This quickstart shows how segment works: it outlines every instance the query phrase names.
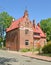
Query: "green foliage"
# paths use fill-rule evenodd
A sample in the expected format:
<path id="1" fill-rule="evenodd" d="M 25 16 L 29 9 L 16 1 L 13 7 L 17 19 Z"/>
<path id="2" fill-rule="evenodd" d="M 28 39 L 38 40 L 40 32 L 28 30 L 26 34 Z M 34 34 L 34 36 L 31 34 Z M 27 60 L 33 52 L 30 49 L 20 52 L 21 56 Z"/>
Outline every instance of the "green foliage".
<path id="1" fill-rule="evenodd" d="M 37 49 L 33 47 L 29 49 L 25 48 L 20 50 L 22 52 L 33 52 L 37 51 Z"/>
<path id="2" fill-rule="evenodd" d="M 47 53 L 49 54 L 47 54 L 41 53 L 43 54 L 39 54 L 43 56 L 47 56 L 51 57 L 51 54 Z"/>
<path id="3" fill-rule="evenodd" d="M 0 14 L 0 25 L 3 25 L 5 29 L 6 28 L 9 27 L 13 18 L 14 17 L 10 16 L 7 12 L 3 12 L 1 13 Z"/>
<path id="4" fill-rule="evenodd" d="M 51 18 L 47 18 L 49 19 L 41 20 L 40 23 L 41 27 L 44 32 L 45 32 L 47 37 L 47 41 L 50 41 L 51 39 Z"/>
<path id="5" fill-rule="evenodd" d="M 47 44 L 51 44 L 51 41 L 48 41 Z"/>
<path id="6" fill-rule="evenodd" d="M 51 44 L 49 44 L 45 45 L 42 49 L 43 53 L 47 54 L 45 53 L 51 53 Z"/>
<path id="7" fill-rule="evenodd" d="M 1 36 L 0 38 L 0 42 L 4 41 L 3 40 Z"/>
<path id="8" fill-rule="evenodd" d="M 10 25 L 12 21 L 13 17 L 11 16 L 6 12 L 1 12 L 0 15 L 0 37 L 2 37 L 2 42 L 4 38 L 5 41 L 5 36 L 4 36 L 6 33 L 6 27 L 7 29 Z M 0 40 L 0 42 L 1 42 L 1 41 Z"/>
<path id="9" fill-rule="evenodd" d="M 31 50 L 26 48 L 24 49 L 19 50 L 22 52 L 27 52 Z"/>
<path id="10" fill-rule="evenodd" d="M 30 47 L 30 51 L 33 52 L 37 49 L 34 48 L 34 45 L 31 49 Z"/>

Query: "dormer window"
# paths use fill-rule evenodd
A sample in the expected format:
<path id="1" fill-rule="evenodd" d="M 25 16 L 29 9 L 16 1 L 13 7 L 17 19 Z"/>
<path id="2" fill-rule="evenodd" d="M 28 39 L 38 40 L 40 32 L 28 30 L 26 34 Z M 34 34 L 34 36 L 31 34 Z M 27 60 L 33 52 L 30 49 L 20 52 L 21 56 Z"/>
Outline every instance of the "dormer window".
<path id="1" fill-rule="evenodd" d="M 34 33 L 34 35 L 38 35 L 39 37 L 40 33 Z"/>

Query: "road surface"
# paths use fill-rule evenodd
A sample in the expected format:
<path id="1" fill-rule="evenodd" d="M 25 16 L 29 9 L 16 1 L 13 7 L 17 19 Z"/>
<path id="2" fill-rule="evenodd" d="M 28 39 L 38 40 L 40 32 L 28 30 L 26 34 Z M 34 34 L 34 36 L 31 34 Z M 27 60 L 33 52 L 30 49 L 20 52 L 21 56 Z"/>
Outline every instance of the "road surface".
<path id="1" fill-rule="evenodd" d="M 11 53 L 6 50 L 7 51 L 0 50 L 0 65 L 51 65 L 51 62 L 50 62 L 39 60 L 33 58 L 22 56 L 16 53 Z"/>

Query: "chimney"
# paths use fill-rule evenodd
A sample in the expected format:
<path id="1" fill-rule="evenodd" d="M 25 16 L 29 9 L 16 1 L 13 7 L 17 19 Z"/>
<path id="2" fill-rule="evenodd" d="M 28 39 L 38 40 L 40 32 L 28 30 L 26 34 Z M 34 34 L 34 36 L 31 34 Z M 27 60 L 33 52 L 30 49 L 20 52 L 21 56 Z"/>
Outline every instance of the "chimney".
<path id="1" fill-rule="evenodd" d="M 33 27 L 36 28 L 36 23 L 34 19 L 33 22 Z"/>
<path id="2" fill-rule="evenodd" d="M 40 27 L 40 23 L 36 24 Z"/>

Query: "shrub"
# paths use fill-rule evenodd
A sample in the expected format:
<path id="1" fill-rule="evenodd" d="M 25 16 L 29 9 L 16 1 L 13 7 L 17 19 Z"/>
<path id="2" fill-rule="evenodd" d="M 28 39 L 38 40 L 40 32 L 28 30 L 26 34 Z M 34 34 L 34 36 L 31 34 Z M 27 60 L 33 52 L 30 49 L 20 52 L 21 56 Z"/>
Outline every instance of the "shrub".
<path id="1" fill-rule="evenodd" d="M 19 50 L 22 52 L 27 52 L 31 50 L 26 48 L 24 49 Z"/>
<path id="2" fill-rule="evenodd" d="M 45 45 L 42 49 L 42 52 L 45 53 L 51 53 L 51 44 L 49 44 Z"/>
<path id="3" fill-rule="evenodd" d="M 47 44 L 51 44 L 51 41 L 48 41 Z"/>

